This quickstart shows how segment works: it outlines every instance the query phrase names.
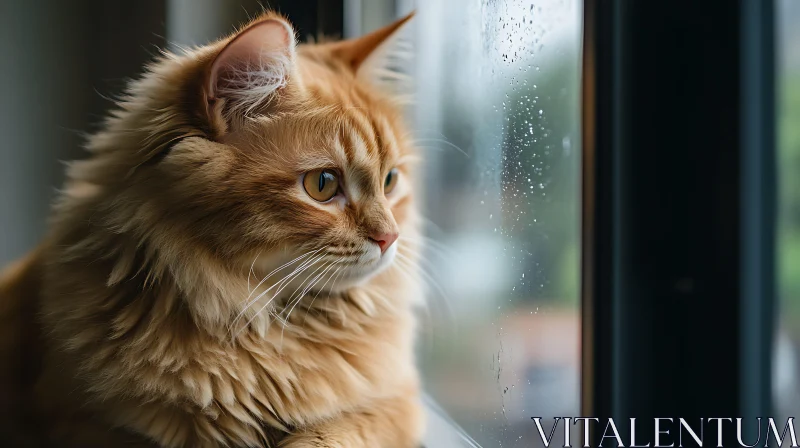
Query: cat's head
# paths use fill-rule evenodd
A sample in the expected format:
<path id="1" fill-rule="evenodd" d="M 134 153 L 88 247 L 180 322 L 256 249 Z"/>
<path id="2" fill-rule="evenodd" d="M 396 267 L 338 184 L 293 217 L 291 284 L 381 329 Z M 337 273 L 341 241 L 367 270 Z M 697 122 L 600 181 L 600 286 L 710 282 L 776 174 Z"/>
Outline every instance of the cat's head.
<path id="1" fill-rule="evenodd" d="M 399 103 L 375 83 L 387 41 L 409 17 L 357 39 L 329 43 L 296 45 L 293 27 L 281 16 L 266 14 L 229 37 L 179 56 L 167 56 L 152 67 L 145 77 L 134 84 L 120 109 L 90 142 L 91 159 L 73 166 L 71 179 L 104 186 L 107 227 L 117 232 L 133 234 L 155 259 L 169 258 L 171 263 L 203 263 L 183 255 L 200 256 L 233 270 L 253 271 L 255 283 L 276 270 L 265 286 L 298 273 L 276 289 L 348 287 L 368 279 L 396 262 L 398 241 L 410 232 L 415 218 L 412 193 L 412 145 Z M 199 247 L 202 251 L 186 252 L 186 247 Z"/>

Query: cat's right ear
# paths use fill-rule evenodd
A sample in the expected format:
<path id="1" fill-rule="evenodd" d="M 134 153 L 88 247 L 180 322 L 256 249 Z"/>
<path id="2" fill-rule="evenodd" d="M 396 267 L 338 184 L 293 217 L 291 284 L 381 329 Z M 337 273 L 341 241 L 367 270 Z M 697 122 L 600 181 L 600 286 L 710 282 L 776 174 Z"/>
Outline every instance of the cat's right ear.
<path id="1" fill-rule="evenodd" d="M 206 73 L 204 87 L 208 119 L 218 133 L 223 134 L 252 114 L 263 111 L 273 99 L 287 84 L 294 70 L 295 50 L 295 32 L 286 20 L 276 15 L 270 15 L 252 23 L 230 39 L 215 56 Z"/>

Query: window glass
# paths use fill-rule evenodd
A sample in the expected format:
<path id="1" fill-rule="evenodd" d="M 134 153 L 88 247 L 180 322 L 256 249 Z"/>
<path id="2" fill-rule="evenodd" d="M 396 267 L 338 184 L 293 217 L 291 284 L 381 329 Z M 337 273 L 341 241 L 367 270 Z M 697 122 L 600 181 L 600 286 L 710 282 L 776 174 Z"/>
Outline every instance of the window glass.
<path id="1" fill-rule="evenodd" d="M 428 312 L 423 314 L 420 358 L 427 390 L 450 416 L 482 446 L 530 446 L 539 439 L 530 417 L 541 416 L 546 426 L 551 416 L 578 415 L 580 370 L 579 269 L 579 199 L 580 185 L 579 84 L 581 3 L 576 0 L 515 1 L 511 0 L 440 0 L 418 3 L 414 29 L 415 134 L 424 157 L 425 179 L 423 183 L 428 242 L 423 264 L 428 282 Z"/>
<path id="2" fill-rule="evenodd" d="M 773 369 L 774 408 L 782 419 L 800 414 L 800 171 L 800 26 L 800 2 L 792 0 L 777 0 L 777 63 L 777 67 L 778 178 L 779 182 L 777 260 L 778 282 L 777 292 L 779 301 Z"/>

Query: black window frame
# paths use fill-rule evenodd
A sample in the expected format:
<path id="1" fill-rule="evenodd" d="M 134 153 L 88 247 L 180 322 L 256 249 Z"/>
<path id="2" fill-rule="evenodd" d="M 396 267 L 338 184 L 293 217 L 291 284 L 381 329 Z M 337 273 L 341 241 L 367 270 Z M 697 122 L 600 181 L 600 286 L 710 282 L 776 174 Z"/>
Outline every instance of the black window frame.
<path id="1" fill-rule="evenodd" d="M 771 415 L 771 361 L 775 307 L 776 146 L 775 141 L 775 5 L 773 0 L 642 2 L 630 0 L 584 0 L 583 108 L 582 413 L 596 418 L 641 418 L 644 434 L 652 434 L 652 417 L 692 418 L 741 417 L 750 421 Z M 735 431 L 725 431 L 723 446 L 736 446 Z M 629 440 L 627 424 L 621 426 L 622 440 Z"/>

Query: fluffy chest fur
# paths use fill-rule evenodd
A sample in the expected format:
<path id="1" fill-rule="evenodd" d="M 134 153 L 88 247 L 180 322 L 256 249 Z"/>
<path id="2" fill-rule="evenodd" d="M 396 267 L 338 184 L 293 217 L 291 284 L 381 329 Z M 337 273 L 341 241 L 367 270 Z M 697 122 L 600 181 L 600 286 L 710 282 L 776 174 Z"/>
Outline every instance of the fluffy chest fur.
<path id="1" fill-rule="evenodd" d="M 395 288 L 389 295 L 385 286 L 395 280 L 396 272 L 389 271 L 362 288 L 302 302 L 285 323 L 266 317 L 251 322 L 249 328 L 233 337 L 229 327 L 205 327 L 197 324 L 175 284 L 161 281 L 145 289 L 135 282 L 108 289 L 103 274 L 113 270 L 112 263 L 96 262 L 91 270 L 53 263 L 46 268 L 48 282 L 42 298 L 45 328 L 56 348 L 45 361 L 41 387 L 49 403 L 62 403 L 52 398 L 56 390 L 86 390 L 86 394 L 72 395 L 89 403 L 87 408 L 102 415 L 112 423 L 155 438 L 163 446 L 262 446 L 265 440 L 279 440 L 284 433 L 360 409 L 400 393 L 414 393 L 417 383 L 413 360 L 413 315 L 400 294 L 415 294 L 411 288 Z M 74 375 L 77 382 L 64 384 L 64 374 Z M 58 378 L 56 384 L 47 384 L 49 378 Z M 57 406 L 43 405 L 58 413 Z"/>

